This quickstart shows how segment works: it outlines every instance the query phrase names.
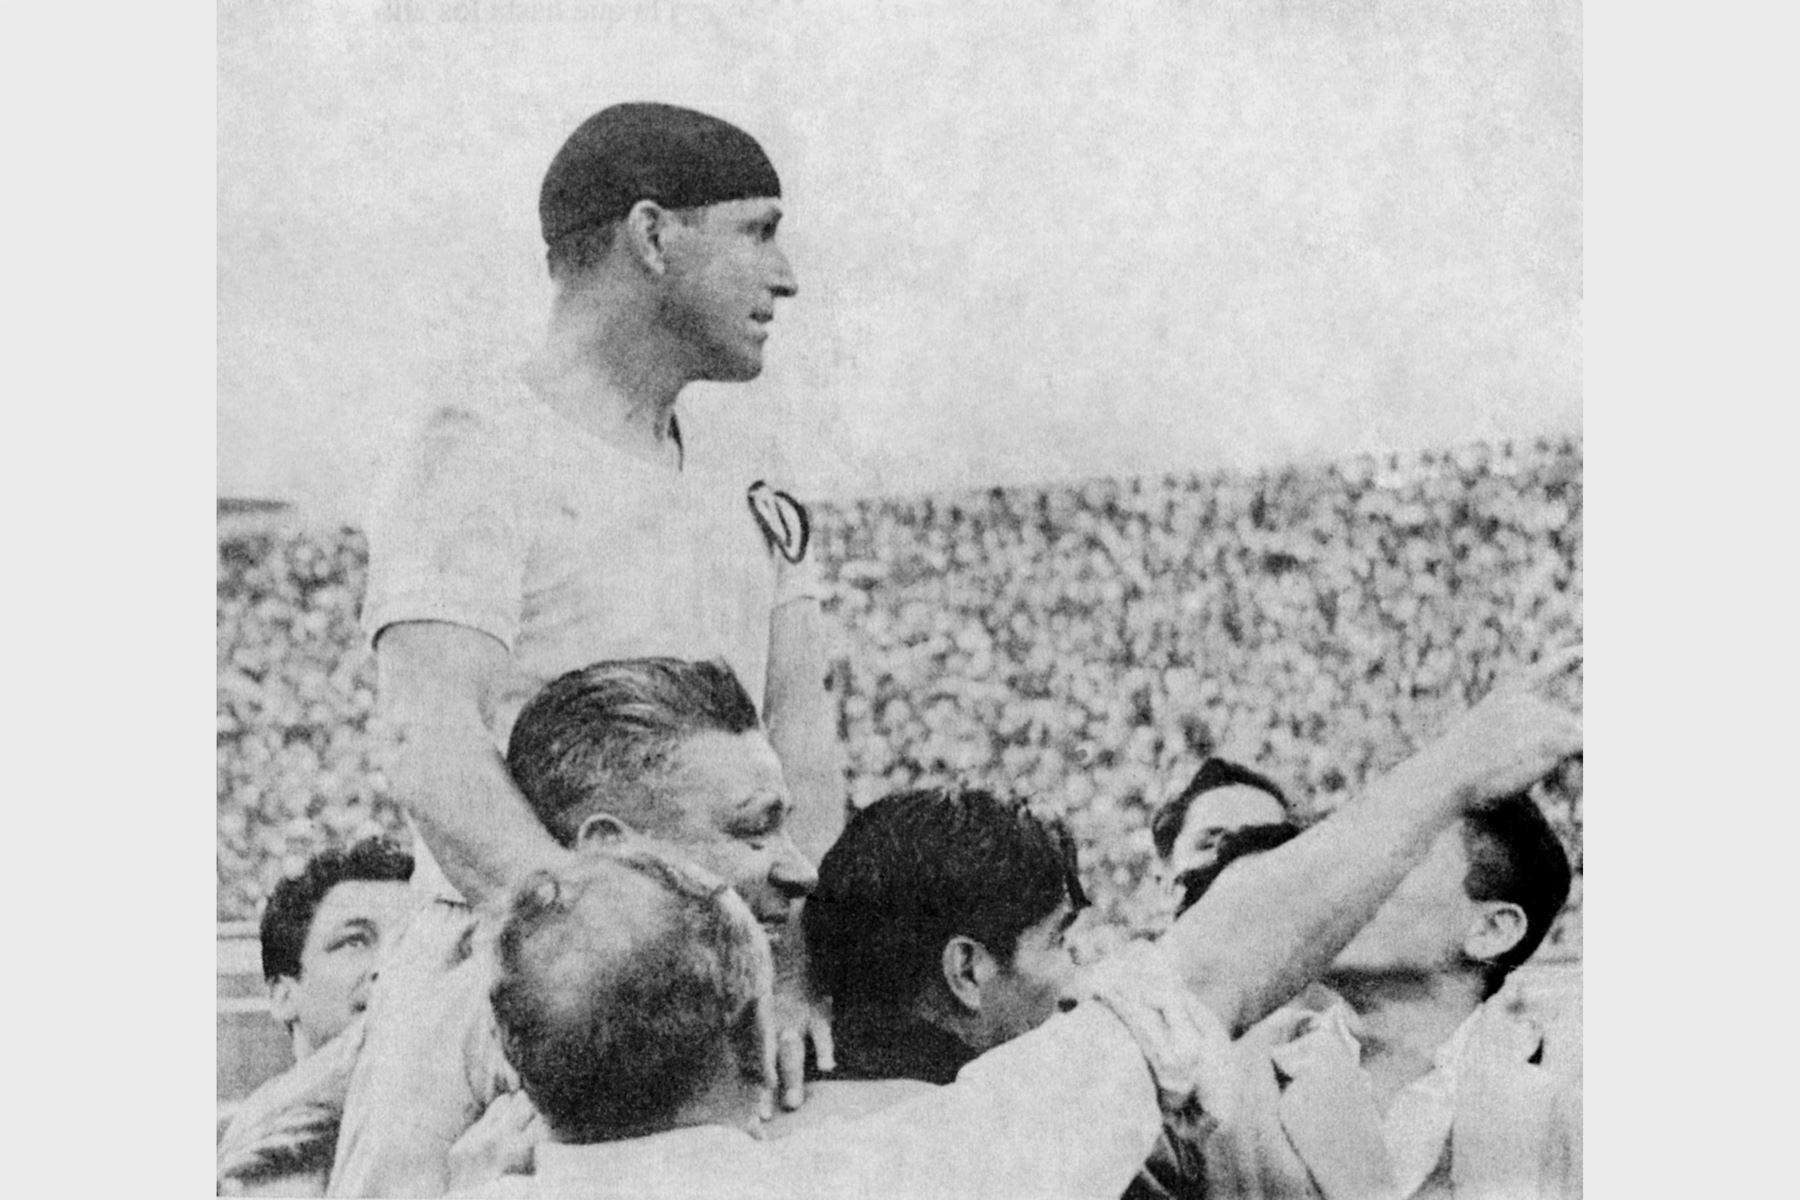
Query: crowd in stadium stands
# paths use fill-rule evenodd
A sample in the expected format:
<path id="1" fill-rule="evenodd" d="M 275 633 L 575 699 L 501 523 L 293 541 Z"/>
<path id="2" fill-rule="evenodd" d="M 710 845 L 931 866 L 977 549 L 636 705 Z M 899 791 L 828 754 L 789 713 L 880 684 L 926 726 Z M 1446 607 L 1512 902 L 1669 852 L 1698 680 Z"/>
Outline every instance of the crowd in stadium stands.
<path id="1" fill-rule="evenodd" d="M 861 805 L 896 789 L 952 782 L 1023 794 L 1068 823 L 1080 845 L 1082 874 L 1101 918 L 1082 932 L 1096 948 L 1166 923 L 1169 897 L 1152 883 L 1151 812 L 1185 784 L 1202 758 L 1216 751 L 1281 779 L 1300 802 L 1322 812 L 1433 734 L 1441 720 L 1481 695 L 1495 670 L 1556 642 L 1579 640 L 1581 624 L 1581 444 L 1542 440 L 1239 474 L 1030 487 L 816 506 L 815 527 L 842 641 L 833 651 L 852 801 Z M 221 531 L 218 588 L 218 919 L 250 920 L 275 884 L 319 849 L 402 828 L 380 771 L 373 668 L 355 621 L 365 577 L 365 541 L 354 530 L 320 533 L 271 523 Z M 1572 773 L 1542 798 L 1577 865 L 1576 893 L 1551 945 L 1579 945 L 1580 779 Z"/>

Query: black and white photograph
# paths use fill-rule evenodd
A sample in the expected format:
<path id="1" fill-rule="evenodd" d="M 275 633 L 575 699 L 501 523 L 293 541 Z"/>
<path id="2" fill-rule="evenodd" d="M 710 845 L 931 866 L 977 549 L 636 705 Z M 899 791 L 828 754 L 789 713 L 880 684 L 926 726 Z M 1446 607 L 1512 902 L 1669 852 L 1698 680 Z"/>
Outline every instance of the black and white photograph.
<path id="1" fill-rule="evenodd" d="M 1207 1200 L 1569 1200 L 1583 1193 L 1584 12 L 1580 1 L 914 0 L 854 7 L 817 0 L 219 0 L 216 17 L 217 961 L 215 1193 L 234 1196 L 1203 1198 Z"/>

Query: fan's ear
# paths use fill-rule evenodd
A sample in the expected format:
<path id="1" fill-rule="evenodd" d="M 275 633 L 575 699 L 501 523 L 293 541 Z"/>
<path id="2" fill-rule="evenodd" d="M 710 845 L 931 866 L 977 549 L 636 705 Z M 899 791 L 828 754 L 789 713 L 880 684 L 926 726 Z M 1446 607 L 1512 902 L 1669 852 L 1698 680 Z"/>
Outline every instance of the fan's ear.
<path id="1" fill-rule="evenodd" d="M 298 981 L 291 977 L 281 975 L 270 986 L 270 1011 L 273 1018 L 283 1026 L 291 1028 L 298 1018 Z"/>
<path id="2" fill-rule="evenodd" d="M 1492 962 L 1519 944 L 1526 937 L 1529 921 L 1521 906 L 1503 900 L 1482 903 L 1480 911 L 1465 934 L 1464 951 L 1470 957 L 1483 962 Z"/>
<path id="3" fill-rule="evenodd" d="M 946 941 L 941 958 L 941 970 L 947 989 L 962 1007 L 972 1013 L 981 1011 L 984 986 L 993 976 L 996 966 L 990 954 L 980 942 L 963 935 L 957 935 Z"/>

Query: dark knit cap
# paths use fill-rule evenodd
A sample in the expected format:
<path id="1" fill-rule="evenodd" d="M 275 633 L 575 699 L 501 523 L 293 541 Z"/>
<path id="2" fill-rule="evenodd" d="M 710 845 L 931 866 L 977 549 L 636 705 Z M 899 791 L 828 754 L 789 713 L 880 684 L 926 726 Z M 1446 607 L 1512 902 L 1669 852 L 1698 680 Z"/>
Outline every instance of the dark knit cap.
<path id="1" fill-rule="evenodd" d="M 763 150 L 749 134 L 722 120 L 689 109 L 658 103 L 624 103 L 605 108 L 588 119 L 568 138 L 548 169 L 539 198 L 543 237 L 548 245 L 569 233 L 619 220 L 640 200 L 650 199 L 668 208 L 692 208 L 734 200 L 780 196 L 780 180 Z"/>

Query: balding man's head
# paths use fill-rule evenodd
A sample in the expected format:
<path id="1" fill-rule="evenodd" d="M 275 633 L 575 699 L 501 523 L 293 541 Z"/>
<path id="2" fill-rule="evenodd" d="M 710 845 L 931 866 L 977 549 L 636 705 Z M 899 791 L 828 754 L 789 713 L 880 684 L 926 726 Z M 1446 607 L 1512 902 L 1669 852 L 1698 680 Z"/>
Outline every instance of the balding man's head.
<path id="1" fill-rule="evenodd" d="M 718 879 L 680 863 L 666 851 L 642 839 L 628 839 L 583 857 L 564 872 L 535 874 L 517 893 L 500 939 L 500 975 L 491 997 L 508 1058 L 519 1072 L 526 1092 L 561 1141 L 583 1143 L 639 1136 L 671 1128 L 679 1111 L 713 1087 L 736 1087 L 751 1105 L 768 1069 L 767 1004 L 773 974 L 767 937 L 741 900 Z"/>

